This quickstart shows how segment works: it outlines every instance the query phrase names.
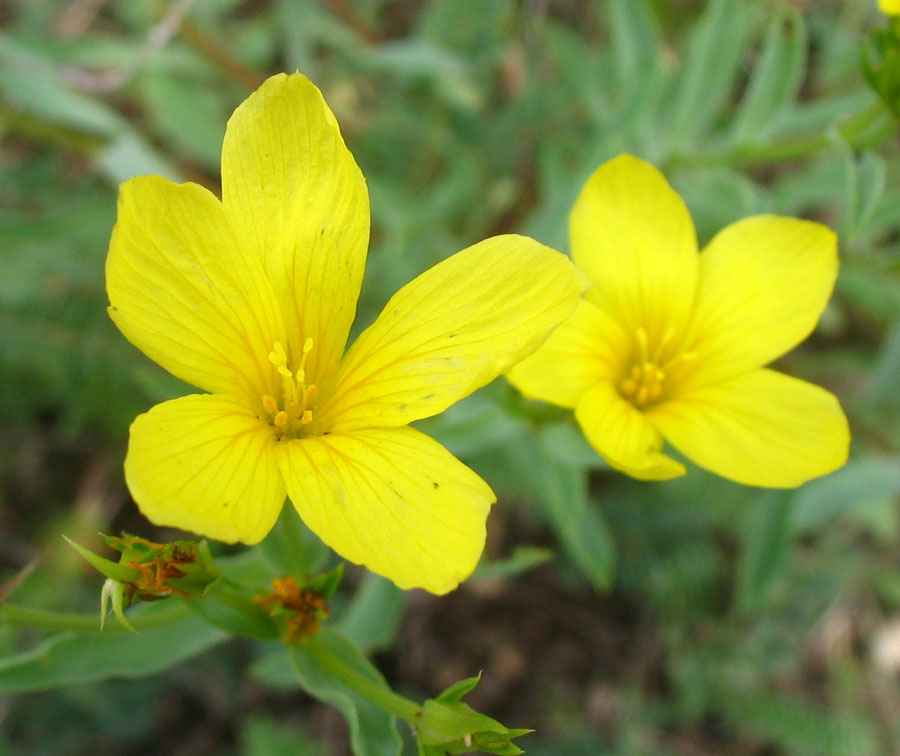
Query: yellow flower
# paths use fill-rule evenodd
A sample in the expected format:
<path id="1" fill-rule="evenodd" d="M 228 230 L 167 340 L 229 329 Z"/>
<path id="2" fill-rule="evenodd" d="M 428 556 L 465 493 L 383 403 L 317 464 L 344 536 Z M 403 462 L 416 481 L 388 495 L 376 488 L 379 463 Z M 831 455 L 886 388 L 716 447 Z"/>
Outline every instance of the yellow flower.
<path id="1" fill-rule="evenodd" d="M 589 442 L 612 466 L 638 479 L 661 480 L 685 474 L 684 466 L 662 453 L 663 438 L 702 467 L 744 484 L 790 488 L 840 467 L 846 460 L 849 442 L 848 424 L 835 396 L 818 387 L 763 367 L 796 345 L 812 331 L 830 296 L 837 271 L 836 237 L 828 228 L 813 222 L 770 215 L 753 216 L 726 227 L 698 254 L 695 231 L 686 206 L 655 167 L 624 154 L 600 166 L 586 183 L 570 215 L 570 240 L 573 259 L 595 284 L 570 319 L 554 332 L 542 348 L 512 369 L 509 378 L 524 394 L 573 409 Z"/>
<path id="2" fill-rule="evenodd" d="M 157 176 L 135 178 L 122 186 L 106 269 L 111 318 L 134 345 L 177 377 L 207 392 L 160 403 L 132 423 L 125 476 L 138 507 L 151 520 L 229 542 L 257 543 L 271 530 L 287 495 L 306 524 L 341 555 L 387 577 L 403 588 L 419 586 L 436 593 L 448 592 L 471 573 L 483 548 L 486 516 L 496 496 L 484 482 L 443 447 L 408 424 L 437 413 L 488 382 L 535 349 L 575 308 L 584 279 L 564 256 L 522 236 L 500 236 L 481 242 L 436 265 L 394 294 L 378 318 L 343 355 L 363 275 L 369 232 L 369 205 L 365 182 L 319 90 L 301 74 L 272 76 L 238 108 L 228 123 L 222 154 L 223 200 L 195 183 L 177 185 Z"/>
<path id="3" fill-rule="evenodd" d="M 900 0 L 879 0 L 879 7 L 882 12 L 888 15 L 900 15 Z"/>

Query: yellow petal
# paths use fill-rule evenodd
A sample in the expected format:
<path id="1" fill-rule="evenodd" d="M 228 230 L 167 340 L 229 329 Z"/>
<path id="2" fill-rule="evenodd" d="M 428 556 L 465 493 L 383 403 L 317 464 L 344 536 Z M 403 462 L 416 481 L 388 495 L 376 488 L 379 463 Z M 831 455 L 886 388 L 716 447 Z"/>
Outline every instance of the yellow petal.
<path id="1" fill-rule="evenodd" d="M 628 357 L 630 346 L 628 338 L 620 325 L 590 301 L 581 300 L 572 316 L 557 328 L 537 351 L 514 366 L 507 375 L 509 381 L 528 397 L 547 401 L 560 406 L 575 408 L 586 391 L 602 380 L 611 381 L 622 371 L 622 360 Z"/>
<path id="2" fill-rule="evenodd" d="M 438 413 L 486 383 L 535 350 L 574 309 L 585 282 L 573 265 L 562 255 L 526 237 L 510 235 L 491 238 L 460 252 L 423 273 L 394 295 L 374 324 L 359 336 L 340 367 L 335 386 L 320 402 L 319 428 L 340 431 L 369 427 L 399 426 Z"/>
<path id="3" fill-rule="evenodd" d="M 757 369 L 724 382 L 703 388 L 654 408 L 648 415 L 669 442 L 698 464 L 718 474 L 747 485 L 786 488 L 795 487 L 812 478 L 831 472 L 844 464 L 848 456 L 849 431 L 846 419 L 836 398 L 829 392 L 817 386 L 768 369 Z"/>
<path id="4" fill-rule="evenodd" d="M 369 201 L 364 177 L 344 143 L 336 119 L 317 88 L 303 74 L 273 76 L 239 106 L 228 122 L 222 153 L 223 200 L 226 213 L 250 249 L 261 259 L 281 304 L 289 336 L 289 352 L 298 357 L 307 338 L 313 338 L 314 346 L 305 368 L 313 383 L 319 383 L 334 369 L 340 359 L 354 316 L 365 264 L 369 232 Z"/>
<path id="5" fill-rule="evenodd" d="M 338 554 L 394 581 L 401 589 L 420 587 L 437 594 L 447 593 L 472 573 L 484 546 L 486 517 L 496 497 L 484 481 L 436 442 L 412 428 L 404 427 L 304 438 L 275 447 L 289 495 L 304 523 Z"/>
<path id="6" fill-rule="evenodd" d="M 900 0 L 879 0 L 879 7 L 882 12 L 888 15 L 900 15 Z"/>
<path id="7" fill-rule="evenodd" d="M 226 542 L 257 543 L 270 531 L 285 499 L 285 488 L 273 454 L 274 434 L 256 416 L 230 398 L 214 395 L 191 395 L 162 403 L 136 418 L 132 426 L 125 466 L 126 481 L 133 497 L 143 514 L 156 524 L 175 527 Z"/>
<path id="8" fill-rule="evenodd" d="M 610 466 L 640 480 L 665 480 L 682 475 L 686 472 L 683 465 L 661 453 L 663 440 L 660 434 L 640 411 L 620 396 L 610 382 L 599 383 L 583 396 L 576 409 L 576 417 L 589 442 L 606 460 Z"/>
<path id="9" fill-rule="evenodd" d="M 573 260 L 596 284 L 587 296 L 633 333 L 639 327 L 646 328 L 652 344 L 670 327 L 680 331 L 687 323 L 694 295 L 697 275 L 697 245 L 694 227 L 686 205 L 655 167 L 629 155 L 622 155 L 598 167 L 584 186 L 570 214 L 570 240 Z"/>
<path id="10" fill-rule="evenodd" d="M 191 183 L 178 185 L 155 175 L 128 180 L 120 189 L 117 222 L 112 235 L 106 268 L 109 314 L 126 337 L 143 352 L 179 378 L 210 392 L 260 396 L 271 392 L 272 370 L 266 356 L 276 340 L 284 340 L 284 329 L 275 297 L 258 261 L 238 246 L 220 202 L 203 187 Z"/>
<path id="11" fill-rule="evenodd" d="M 800 342 L 812 331 L 832 292 L 838 265 L 836 236 L 829 228 L 815 222 L 774 216 L 756 216 L 733 223 L 715 236 L 700 256 L 700 271 L 694 319 L 689 339 L 696 354 L 694 376 L 684 390 L 713 383 L 767 364 Z"/>

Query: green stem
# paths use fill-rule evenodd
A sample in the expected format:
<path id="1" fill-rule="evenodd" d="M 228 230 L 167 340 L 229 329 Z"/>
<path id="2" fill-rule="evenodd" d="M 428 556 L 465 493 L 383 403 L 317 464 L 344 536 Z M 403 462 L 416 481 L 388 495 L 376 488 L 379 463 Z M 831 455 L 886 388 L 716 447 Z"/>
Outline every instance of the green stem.
<path id="1" fill-rule="evenodd" d="M 0 621 L 19 626 L 48 630 L 87 632 L 100 632 L 99 619 L 97 614 L 55 612 L 18 606 L 13 604 L 5 603 L 0 605 Z M 189 616 L 191 610 L 180 601 L 168 607 L 155 611 L 151 615 L 137 614 L 129 616 L 129 620 L 137 630 L 148 629 L 176 622 Z M 124 632 L 114 624 L 109 626 L 102 632 L 109 633 Z"/>
<path id="2" fill-rule="evenodd" d="M 719 150 L 711 150 L 701 154 L 675 155 L 670 160 L 671 165 L 741 165 L 779 162 L 807 157 L 829 148 L 831 140 L 827 133 L 815 134 L 763 145 L 738 145 Z M 852 146 L 861 146 L 872 141 L 873 136 L 879 141 L 893 133 L 896 127 L 889 112 L 880 100 L 876 100 L 837 128 L 838 133 Z M 884 120 L 885 116 L 891 121 L 887 124 L 879 124 L 878 120 Z"/>
<path id="3" fill-rule="evenodd" d="M 315 657 L 319 665 L 331 675 L 386 712 L 413 724 L 417 723 L 421 720 L 422 706 L 359 674 L 347 666 L 343 659 L 333 653 L 323 644 L 311 644 L 309 650 Z"/>

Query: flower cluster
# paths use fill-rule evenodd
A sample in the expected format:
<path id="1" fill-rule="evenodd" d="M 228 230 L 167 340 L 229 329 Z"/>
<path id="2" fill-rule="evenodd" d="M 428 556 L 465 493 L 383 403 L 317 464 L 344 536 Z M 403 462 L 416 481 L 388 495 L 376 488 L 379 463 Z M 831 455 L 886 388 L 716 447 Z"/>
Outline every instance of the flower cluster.
<path id="1" fill-rule="evenodd" d="M 148 519 L 228 542 L 257 543 L 272 529 L 287 495 L 308 527 L 338 553 L 406 587 L 446 593 L 471 573 L 481 554 L 493 492 L 482 479 L 410 423 L 436 414 L 505 372 L 526 395 L 572 408 L 591 443 L 613 466 L 641 479 L 663 479 L 684 473 L 683 465 L 661 452 L 664 438 L 703 467 L 747 484 L 790 487 L 842 465 L 847 453 L 848 426 L 835 398 L 822 389 L 762 367 L 808 336 L 830 295 L 837 268 L 835 236 L 820 224 L 772 216 L 750 218 L 726 228 L 698 255 L 694 229 L 684 204 L 654 167 L 625 155 L 600 167 L 585 187 L 571 215 L 573 261 L 529 238 L 513 235 L 489 238 L 446 259 L 401 288 L 346 351 L 365 265 L 370 228 L 367 186 L 320 91 L 300 73 L 268 79 L 229 119 L 222 152 L 222 198 L 194 183 L 179 184 L 151 175 L 123 184 L 106 267 L 110 315 L 127 339 L 167 370 L 203 391 L 159 404 L 133 421 L 124 472 L 131 494 Z M 286 606 L 298 596 L 283 584 L 269 603 Z M 159 573 L 143 576 L 156 587 Z"/>

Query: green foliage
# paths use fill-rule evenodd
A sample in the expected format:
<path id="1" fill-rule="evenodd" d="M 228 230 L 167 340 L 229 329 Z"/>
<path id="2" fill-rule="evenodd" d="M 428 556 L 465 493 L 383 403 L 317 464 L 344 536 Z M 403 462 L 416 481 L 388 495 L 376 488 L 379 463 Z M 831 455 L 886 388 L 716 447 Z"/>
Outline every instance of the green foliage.
<path id="1" fill-rule="evenodd" d="M 0 689 L 3 693 L 53 689 L 66 685 L 115 678 L 137 678 L 159 673 L 216 645 L 227 637 L 224 633 L 198 617 L 188 615 L 171 622 L 172 608 L 161 605 L 150 606 L 139 615 L 145 624 L 134 622 L 142 631 L 136 634 L 119 629 L 109 629 L 100 634 L 62 634 L 51 637 L 29 650 L 0 659 Z M 162 615 L 167 621 L 156 626 L 150 625 Z"/>
<path id="2" fill-rule="evenodd" d="M 399 756 L 402 745 L 395 723 L 394 717 L 361 695 L 356 687 L 344 681 L 340 675 L 335 673 L 335 668 L 347 668 L 350 674 L 360 677 L 389 696 L 390 690 L 381 675 L 350 641 L 336 631 L 325 629 L 309 642 L 292 648 L 291 657 L 297 679 L 304 690 L 339 709 L 345 717 L 350 728 L 353 751 L 358 756 Z"/>
<path id="3" fill-rule="evenodd" d="M 282 725 L 271 719 L 258 717 L 248 718 L 242 729 L 241 737 L 242 745 L 241 756 L 296 756 L 299 752 L 305 756 L 324 756 L 324 751 L 321 745 L 298 728 Z"/>

